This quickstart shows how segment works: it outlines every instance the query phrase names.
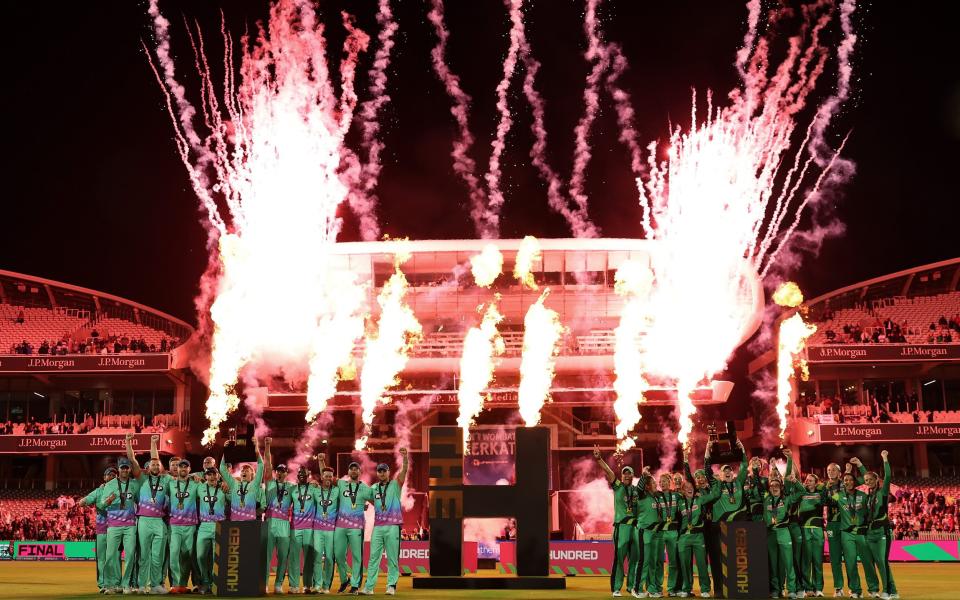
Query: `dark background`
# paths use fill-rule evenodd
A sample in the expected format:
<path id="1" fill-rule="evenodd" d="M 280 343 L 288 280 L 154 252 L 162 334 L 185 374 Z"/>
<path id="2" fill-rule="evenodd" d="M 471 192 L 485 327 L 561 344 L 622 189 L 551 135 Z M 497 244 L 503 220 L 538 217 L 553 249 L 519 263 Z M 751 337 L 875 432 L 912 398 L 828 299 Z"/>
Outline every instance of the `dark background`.
<path id="1" fill-rule="evenodd" d="M 197 203 L 172 144 L 172 129 L 140 42 L 151 37 L 145 2 L 102 0 L 91 3 L 58 3 L 41 11 L 34 2 L 7 3 L 2 58 L 6 81 L 2 95 L 6 148 L 0 263 L 4 268 L 118 294 L 194 322 L 192 299 L 207 256 Z M 796 277 L 810 296 L 864 279 L 958 255 L 958 198 L 956 182 L 960 144 L 960 76 L 946 3 L 926 3 L 921 10 L 898 3 L 861 4 L 856 15 L 858 34 L 853 95 L 833 128 L 837 136 L 853 131 L 845 154 L 857 163 L 857 174 L 835 206 L 848 231 L 843 237 L 827 241 L 819 258 L 809 257 Z M 415 239 L 475 237 L 466 207 L 467 191 L 452 171 L 449 151 L 455 131 L 447 96 L 430 67 L 429 52 L 435 42 L 426 0 L 396 0 L 395 15 L 399 25 L 389 83 L 392 100 L 383 117 L 384 165 L 379 188 L 383 232 Z M 745 31 L 746 8 L 740 2 L 645 2 L 610 0 L 601 9 L 607 39 L 621 43 L 631 63 L 624 85 L 633 95 L 642 143 L 667 137 L 669 122 L 688 125 L 691 87 L 714 89 L 721 98 L 737 81 L 732 59 Z M 585 64 L 581 0 L 531 0 L 527 13 L 528 36 L 543 66 L 538 84 L 546 100 L 552 162 L 568 175 L 574 125 L 581 112 Z M 495 122 L 494 95 L 508 41 L 508 18 L 500 0 L 448 0 L 449 60 L 475 101 L 471 124 L 478 139 L 475 157 L 485 166 Z M 637 196 L 607 99 L 593 134 L 594 159 L 590 167 L 591 216 L 607 237 L 640 236 Z M 569 236 L 565 223 L 548 209 L 541 184 L 529 161 L 528 111 L 514 90 L 511 97 L 517 116 L 505 162 L 503 236 Z M 235 34 L 266 14 L 266 1 L 165 0 L 160 7 L 172 21 L 180 75 L 195 83 L 181 15 L 197 19 L 207 34 L 207 48 L 217 55 L 220 7 Z M 323 2 L 335 48 L 340 35 L 339 8 L 356 13 L 360 25 L 375 37 L 375 0 Z M 348 215 L 343 240 L 356 239 L 355 225 Z"/>

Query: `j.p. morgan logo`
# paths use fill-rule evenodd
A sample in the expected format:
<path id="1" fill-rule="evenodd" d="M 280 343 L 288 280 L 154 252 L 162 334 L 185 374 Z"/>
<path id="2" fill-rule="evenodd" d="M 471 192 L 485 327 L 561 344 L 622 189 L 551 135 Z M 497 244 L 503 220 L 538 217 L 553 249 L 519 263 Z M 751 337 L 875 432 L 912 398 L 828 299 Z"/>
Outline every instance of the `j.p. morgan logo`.
<path id="1" fill-rule="evenodd" d="M 867 356 L 867 350 L 862 348 L 823 347 L 819 349 L 819 353 L 822 358 L 837 358 L 852 359 L 863 358 Z"/>
<path id="2" fill-rule="evenodd" d="M 900 348 L 900 356 L 907 358 L 916 357 L 930 358 L 945 357 L 947 356 L 948 352 L 946 348 L 938 347 L 926 347 L 904 346 Z"/>
<path id="3" fill-rule="evenodd" d="M 878 427 L 848 426 L 843 426 L 836 429 L 836 435 L 841 437 L 862 438 L 869 439 L 882 434 L 882 429 Z"/>
<path id="4" fill-rule="evenodd" d="M 54 369 L 61 370 L 67 368 L 72 368 L 76 366 L 75 360 L 71 359 L 32 358 L 28 361 L 27 366 L 28 369 Z"/>
<path id="5" fill-rule="evenodd" d="M 828 442 L 842 442 L 862 440 L 907 441 L 922 440 L 934 441 L 939 440 L 949 441 L 960 439 L 960 423 L 889 423 L 885 424 L 855 425 L 820 425 L 821 441 Z"/>

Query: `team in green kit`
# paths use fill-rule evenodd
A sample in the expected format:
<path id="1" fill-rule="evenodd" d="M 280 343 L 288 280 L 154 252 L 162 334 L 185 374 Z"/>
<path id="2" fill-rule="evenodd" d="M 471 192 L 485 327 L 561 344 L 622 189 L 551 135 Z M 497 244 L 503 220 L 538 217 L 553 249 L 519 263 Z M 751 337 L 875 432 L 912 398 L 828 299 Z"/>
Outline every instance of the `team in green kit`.
<path id="1" fill-rule="evenodd" d="M 622 466 L 619 478 L 595 446 L 593 454 L 613 492 L 613 542 L 615 559 L 609 574 L 613 598 L 623 596 L 623 589 L 636 598 L 684 597 L 720 595 L 720 590 L 712 589 L 711 572 L 718 572 L 719 566 L 711 563 L 710 544 L 718 544 L 716 522 L 754 520 L 766 526 L 770 598 L 823 597 L 824 544 L 828 544 L 836 586 L 833 597 L 844 596 L 844 574 L 851 598 L 874 597 L 882 599 L 899 598 L 889 559 L 892 531 L 888 515 L 891 471 L 886 450 L 882 451 L 883 475 L 871 472 L 856 458 L 851 458 L 842 478 L 838 464 L 829 465 L 825 482 L 812 473 L 801 476 L 789 449 L 782 450 L 787 462 L 783 474 L 773 461 L 748 456 L 742 444 L 737 442 L 742 458 L 738 469 L 723 464 L 715 476 L 711 459 L 712 441 L 707 444 L 703 469 L 691 472 L 688 450 L 684 450 L 683 474 L 661 474 L 658 488 L 648 466 L 635 478 L 633 466 Z M 857 563 L 861 563 L 866 581 L 866 594 L 861 584 Z M 664 563 L 668 574 L 664 589 Z M 694 590 L 695 574 L 699 590 Z"/>
<path id="2" fill-rule="evenodd" d="M 386 594 L 395 595 L 399 578 L 400 530 L 403 522 L 402 491 L 409 464 L 407 449 L 399 449 L 401 467 L 392 478 L 390 465 L 382 463 L 376 466 L 376 478 L 371 486 L 360 479 L 360 464 L 351 462 L 346 478 L 337 481 L 334 472 L 319 455 L 319 481 L 314 480 L 307 465 L 298 465 L 295 482 L 287 482 L 288 465 L 273 465 L 270 437 L 265 438 L 263 456 L 257 438 L 253 438 L 257 465 L 242 464 L 236 477 L 224 459 L 204 458 L 202 471 L 191 473 L 189 461 L 173 456 L 165 470 L 158 453 L 159 435 L 151 436 L 150 459 L 143 469 L 136 460 L 132 446 L 132 434 L 126 435 L 126 455 L 104 471 L 103 483 L 80 500 L 81 505 L 95 506 L 97 527 L 96 578 L 101 594 L 213 593 L 213 564 L 217 522 L 265 519 L 266 537 L 265 587 L 269 582 L 272 562 L 277 561 L 273 593 L 282 593 L 284 580 L 289 581 L 288 593 L 331 593 L 335 568 L 340 570 L 341 592 L 373 595 L 383 557 L 387 562 Z M 368 506 L 374 517 L 369 556 L 365 562 L 362 548 Z"/>

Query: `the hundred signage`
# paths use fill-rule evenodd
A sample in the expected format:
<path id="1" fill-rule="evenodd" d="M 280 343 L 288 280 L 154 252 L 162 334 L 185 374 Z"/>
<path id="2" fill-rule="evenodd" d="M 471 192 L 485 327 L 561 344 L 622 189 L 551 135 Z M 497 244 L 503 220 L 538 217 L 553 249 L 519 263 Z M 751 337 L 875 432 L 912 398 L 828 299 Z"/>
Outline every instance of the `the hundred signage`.
<path id="1" fill-rule="evenodd" d="M 0 453 L 101 453 L 120 454 L 124 452 L 125 434 L 42 434 L 40 435 L 0 435 Z M 183 432 L 179 430 L 162 432 L 160 451 L 166 453 L 180 452 L 183 446 Z M 150 448 L 150 433 L 135 434 L 131 442 L 134 450 L 145 451 Z"/>
<path id="2" fill-rule="evenodd" d="M 119 372 L 142 371 L 165 371 L 170 369 L 170 354 L 115 354 L 65 355 L 61 356 L 43 355 L 0 355 L 0 373 L 46 373 L 69 372 Z"/>
<path id="3" fill-rule="evenodd" d="M 868 345 L 835 344 L 831 345 L 810 346 L 807 349 L 807 360 L 812 363 L 835 362 L 861 362 L 953 360 L 960 360 L 960 344 L 872 344 Z"/>
<path id="4" fill-rule="evenodd" d="M 940 441 L 960 441 L 960 423 L 928 423 L 882 423 L 819 425 L 820 442 L 842 442 L 881 441 L 887 442 Z"/>

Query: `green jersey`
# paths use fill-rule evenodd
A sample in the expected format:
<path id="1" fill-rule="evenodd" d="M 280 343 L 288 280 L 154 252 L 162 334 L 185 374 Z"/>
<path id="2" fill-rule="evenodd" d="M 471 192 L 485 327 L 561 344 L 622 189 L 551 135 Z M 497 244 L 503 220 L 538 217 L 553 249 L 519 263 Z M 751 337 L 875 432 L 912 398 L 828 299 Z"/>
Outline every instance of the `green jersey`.
<path id="1" fill-rule="evenodd" d="M 678 509 L 680 534 L 702 532 L 706 521 L 706 517 L 709 513 L 711 503 L 715 500 L 718 493 L 708 488 L 703 494 L 695 490 L 692 496 L 688 498 L 685 494 L 680 496 Z"/>
<path id="2" fill-rule="evenodd" d="M 767 493 L 764 498 L 763 502 L 764 514 L 764 521 L 769 529 L 778 529 L 788 527 L 790 520 L 790 513 L 793 507 L 799 500 L 799 496 L 796 494 L 775 496 L 771 493 Z"/>
<path id="3" fill-rule="evenodd" d="M 705 457 L 705 472 L 708 479 L 711 483 L 711 487 L 719 494 L 712 507 L 712 517 L 714 522 L 735 520 L 738 516 L 747 511 L 744 485 L 748 472 L 747 458 L 744 452 L 739 471 L 734 480 L 730 482 L 721 481 L 713 478 L 710 457 Z"/>
<path id="4" fill-rule="evenodd" d="M 888 513 L 891 473 L 889 462 L 884 461 L 884 471 L 882 484 L 876 489 L 872 490 L 867 493 L 867 516 L 869 520 L 869 524 L 871 528 L 883 527 L 889 525 Z"/>
<path id="5" fill-rule="evenodd" d="M 640 492 L 635 485 L 624 485 L 622 481 L 615 479 L 610 485 L 614 495 L 614 525 L 621 524 L 629 524 L 635 522 L 638 514 L 638 503 Z"/>
<path id="6" fill-rule="evenodd" d="M 860 530 L 867 522 L 869 517 L 868 513 L 867 494 L 855 488 L 850 491 L 842 488 L 827 498 L 827 502 L 838 509 L 841 530 L 848 531 Z"/>
<path id="7" fill-rule="evenodd" d="M 225 461 L 221 458 L 220 470 L 223 480 L 227 482 L 230 490 L 230 521 L 249 521 L 257 519 L 257 503 L 263 475 L 263 461 L 258 456 L 256 472 L 252 480 L 248 482 L 235 480 L 227 469 Z"/>

